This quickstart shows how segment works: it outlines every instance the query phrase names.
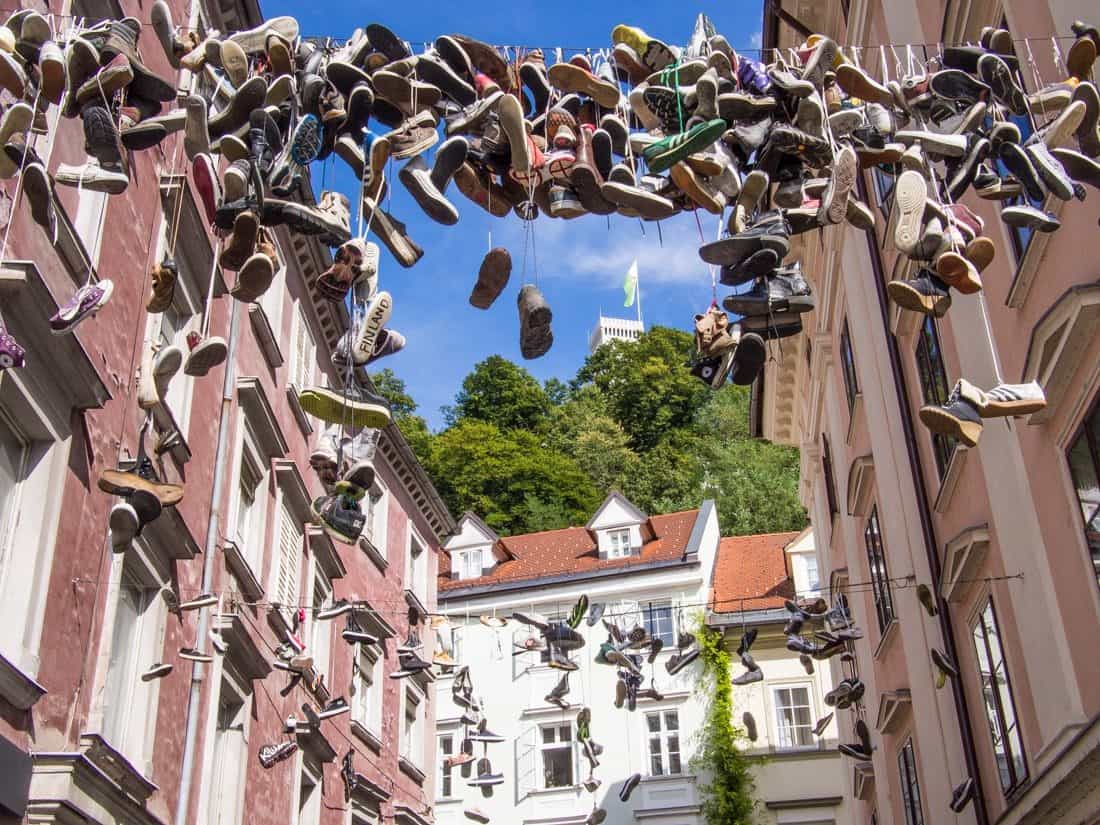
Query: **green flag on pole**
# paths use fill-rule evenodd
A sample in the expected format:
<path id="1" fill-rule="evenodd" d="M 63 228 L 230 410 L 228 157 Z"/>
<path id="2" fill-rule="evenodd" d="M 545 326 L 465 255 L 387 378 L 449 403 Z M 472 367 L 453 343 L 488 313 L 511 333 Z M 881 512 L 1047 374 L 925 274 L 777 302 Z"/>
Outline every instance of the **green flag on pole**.
<path id="1" fill-rule="evenodd" d="M 623 287 L 625 296 L 624 307 L 629 307 L 633 305 L 635 300 L 638 282 L 638 271 L 637 262 L 635 259 L 629 268 L 623 283 Z"/>

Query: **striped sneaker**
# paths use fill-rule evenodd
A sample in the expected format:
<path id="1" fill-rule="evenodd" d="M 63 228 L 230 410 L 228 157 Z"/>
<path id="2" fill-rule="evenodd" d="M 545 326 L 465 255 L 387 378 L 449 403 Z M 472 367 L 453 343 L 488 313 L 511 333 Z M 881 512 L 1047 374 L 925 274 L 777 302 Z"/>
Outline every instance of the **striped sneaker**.
<path id="1" fill-rule="evenodd" d="M 1046 407 L 1045 393 L 1036 380 L 1025 384 L 1001 384 L 984 393 L 984 404 L 979 408 L 982 418 L 1017 416 L 1029 415 L 1040 411 Z"/>

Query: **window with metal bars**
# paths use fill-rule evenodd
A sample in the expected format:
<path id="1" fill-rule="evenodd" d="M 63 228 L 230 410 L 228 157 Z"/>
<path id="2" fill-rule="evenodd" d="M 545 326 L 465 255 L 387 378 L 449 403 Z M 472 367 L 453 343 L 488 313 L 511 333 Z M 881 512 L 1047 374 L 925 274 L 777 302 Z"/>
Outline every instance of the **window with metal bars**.
<path id="1" fill-rule="evenodd" d="M 927 316 L 919 332 L 915 354 L 923 401 L 927 405 L 943 405 L 949 396 L 949 386 L 943 359 L 941 346 L 936 326 L 932 316 Z M 942 480 L 958 442 L 955 438 L 942 434 L 936 433 L 931 435 L 938 475 Z"/>
<path id="2" fill-rule="evenodd" d="M 1007 795 L 1027 779 L 1027 768 L 1023 748 L 1022 739 L 992 600 L 989 599 L 973 630 L 973 640 L 978 662 L 986 715 L 989 726 L 1002 790 Z"/>
<path id="3" fill-rule="evenodd" d="M 910 737 L 900 751 L 898 757 L 899 776 L 901 787 L 901 798 L 906 821 L 906 825 L 923 825 L 924 821 L 922 811 L 918 777 L 916 767 L 915 753 L 912 740 Z"/>
<path id="4" fill-rule="evenodd" d="M 895 616 L 890 588 L 889 579 L 883 547 L 876 504 L 872 509 L 866 524 L 864 534 L 874 601 L 880 632 L 884 632 Z"/>

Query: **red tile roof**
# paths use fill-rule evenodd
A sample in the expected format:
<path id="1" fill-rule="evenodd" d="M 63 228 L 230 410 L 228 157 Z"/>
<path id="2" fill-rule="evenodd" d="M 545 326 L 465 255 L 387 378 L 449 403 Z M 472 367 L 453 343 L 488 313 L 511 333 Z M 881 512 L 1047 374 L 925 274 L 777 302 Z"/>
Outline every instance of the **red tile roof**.
<path id="1" fill-rule="evenodd" d="M 643 545 L 640 556 L 616 559 L 599 559 L 594 535 L 582 526 L 501 538 L 500 545 L 515 558 L 502 561 L 488 574 L 475 579 L 452 579 L 445 554 L 441 555 L 438 587 L 441 592 L 446 590 L 536 579 L 570 573 L 584 573 L 598 570 L 635 567 L 660 561 L 679 560 L 683 555 L 699 512 L 695 510 L 652 516 L 643 528 L 643 535 L 653 536 Z"/>
<path id="2" fill-rule="evenodd" d="M 800 534 L 797 531 L 721 538 L 713 576 L 711 598 L 714 612 L 726 613 L 782 607 L 785 599 L 794 597 L 794 586 L 787 567 L 784 548 Z"/>

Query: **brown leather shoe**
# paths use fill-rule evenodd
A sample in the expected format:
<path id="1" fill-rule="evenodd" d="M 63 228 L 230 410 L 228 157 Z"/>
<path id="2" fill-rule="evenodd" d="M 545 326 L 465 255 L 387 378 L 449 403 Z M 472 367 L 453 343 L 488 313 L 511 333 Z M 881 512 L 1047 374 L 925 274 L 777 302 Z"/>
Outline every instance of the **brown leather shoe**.
<path id="1" fill-rule="evenodd" d="M 487 253 L 480 267 L 478 278 L 469 298 L 470 305 L 480 309 L 488 309 L 501 293 L 507 284 L 510 276 L 512 263 L 508 249 L 497 247 Z"/>

